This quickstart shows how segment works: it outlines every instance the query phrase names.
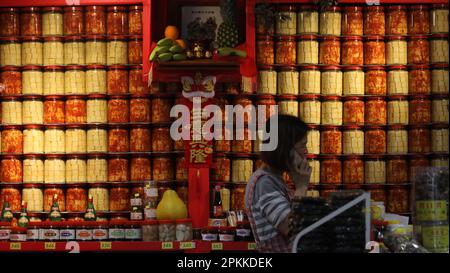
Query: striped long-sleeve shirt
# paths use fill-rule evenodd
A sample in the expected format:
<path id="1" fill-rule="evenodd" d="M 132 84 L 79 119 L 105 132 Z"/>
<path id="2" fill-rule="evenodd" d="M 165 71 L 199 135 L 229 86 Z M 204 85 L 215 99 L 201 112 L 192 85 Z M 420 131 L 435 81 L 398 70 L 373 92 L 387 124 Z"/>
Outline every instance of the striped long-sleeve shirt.
<path id="1" fill-rule="evenodd" d="M 251 177 L 247 185 L 245 198 L 247 214 L 248 215 L 258 248 L 262 252 L 290 252 L 290 241 L 282 235 L 277 229 L 282 222 L 287 217 L 291 210 L 290 203 L 292 194 L 280 176 L 271 172 L 266 169 L 258 169 Z"/>

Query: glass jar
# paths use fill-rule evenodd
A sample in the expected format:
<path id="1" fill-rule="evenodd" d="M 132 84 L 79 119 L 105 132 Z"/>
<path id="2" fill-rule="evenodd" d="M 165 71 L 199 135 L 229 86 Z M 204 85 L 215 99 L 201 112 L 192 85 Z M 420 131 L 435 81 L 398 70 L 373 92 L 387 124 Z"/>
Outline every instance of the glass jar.
<path id="1" fill-rule="evenodd" d="M 85 53 L 85 44 L 81 36 L 66 36 L 64 39 L 64 64 L 67 65 L 85 65 L 85 58 L 86 60 Z"/>
<path id="2" fill-rule="evenodd" d="M 408 182 L 408 163 L 404 156 L 391 156 L 387 158 L 386 167 L 386 182 L 389 184 L 403 184 Z"/>
<path id="3" fill-rule="evenodd" d="M 344 68 L 343 77 L 343 94 L 347 96 L 350 95 L 364 95 L 364 85 L 365 87 L 364 80 L 365 74 L 362 67 L 358 66 L 350 66 Z"/>
<path id="4" fill-rule="evenodd" d="M 385 154 L 386 152 L 386 132 L 382 127 L 374 126 L 368 126 L 370 127 L 366 127 L 364 143 L 364 152 L 367 154 Z"/>
<path id="5" fill-rule="evenodd" d="M 170 132 L 169 128 L 163 127 L 153 127 L 151 135 L 153 140 L 152 145 L 152 151 L 155 152 L 169 152 L 173 150 L 173 141 L 171 137 L 170 136 Z"/>
<path id="6" fill-rule="evenodd" d="M 86 208 L 87 204 L 87 198 L 86 189 L 85 189 L 79 185 L 73 184 L 75 185 L 72 185 L 68 186 L 66 194 L 66 208 L 68 212 L 84 212 Z"/>
<path id="7" fill-rule="evenodd" d="M 23 183 L 43 183 L 44 181 L 44 163 L 43 158 L 40 157 L 36 155 L 26 155 L 25 157 L 24 155 L 23 166 Z"/>
<path id="8" fill-rule="evenodd" d="M 365 7 L 364 20 L 364 35 L 385 35 L 385 11 L 384 13 L 385 8 L 384 6 L 376 5 L 372 6 L 367 6 Z"/>
<path id="9" fill-rule="evenodd" d="M 366 189 L 371 195 L 371 200 L 375 202 L 383 202 L 385 205 L 387 200 L 385 186 L 383 185 L 366 185 Z"/>
<path id="10" fill-rule="evenodd" d="M 388 94 L 391 95 L 407 95 L 409 91 L 408 73 L 407 68 L 406 66 L 389 66 L 388 69 L 388 80 L 387 78 L 388 86 Z"/>
<path id="11" fill-rule="evenodd" d="M 363 34 L 363 8 L 359 6 L 348 6 L 350 7 L 345 7 L 344 10 L 342 17 L 342 25 L 341 27 L 342 31 L 342 35 L 346 36 L 350 36 L 355 35 L 362 36 Z"/>
<path id="12" fill-rule="evenodd" d="M 92 196 L 93 200 L 93 204 L 96 211 L 108 211 L 109 209 L 109 192 L 107 187 L 102 184 L 91 184 L 88 191 L 88 196 Z"/>
<path id="13" fill-rule="evenodd" d="M 407 131 L 405 126 L 399 125 L 393 125 L 388 127 L 387 136 L 387 153 L 390 154 L 407 154 L 408 152 L 408 131 Z"/>
<path id="14" fill-rule="evenodd" d="M 130 103 L 130 122 L 151 122 L 151 114 L 152 116 L 151 107 L 151 101 L 147 96 L 143 96 L 135 95 L 131 98 Z"/>
<path id="15" fill-rule="evenodd" d="M 431 165 L 430 159 L 427 156 L 423 155 L 412 155 L 408 157 L 409 159 L 409 177 L 410 181 L 414 181 L 415 178 L 416 180 L 417 173 L 424 167 L 430 167 Z"/>
<path id="16" fill-rule="evenodd" d="M 342 133 L 339 129 L 338 127 L 332 126 L 325 126 L 323 127 L 322 128 L 321 136 L 320 138 L 321 142 L 320 149 L 322 154 L 341 154 L 342 152 Z"/>
<path id="17" fill-rule="evenodd" d="M 43 49 L 43 64 L 44 66 L 55 65 L 64 65 L 64 49 L 63 38 L 61 37 L 46 37 L 44 38 Z"/>
<path id="18" fill-rule="evenodd" d="M 433 33 L 448 33 L 449 31 L 449 27 L 448 18 L 449 8 L 448 3 L 446 4 L 435 4 L 431 6 L 430 17 L 431 21 L 430 28 L 430 32 Z"/>
<path id="19" fill-rule="evenodd" d="M 407 42 L 405 37 L 403 36 L 389 36 L 388 38 L 387 36 L 386 49 L 386 64 L 389 65 L 405 65 L 408 63 L 407 54 Z"/>
<path id="20" fill-rule="evenodd" d="M 250 159 L 243 157 L 237 157 L 232 159 L 232 166 L 231 173 L 232 175 L 231 182 L 235 183 L 239 182 L 243 182 L 247 183 L 250 177 L 253 172 L 253 161 Z"/>
<path id="21" fill-rule="evenodd" d="M 339 37 L 329 36 L 324 36 L 320 42 L 319 56 L 319 60 L 320 64 L 331 65 L 339 65 L 341 60 L 341 46 L 340 39 Z"/>
<path id="22" fill-rule="evenodd" d="M 128 10 L 126 6 L 109 6 L 107 9 L 107 20 L 106 25 L 107 35 L 127 35 L 128 33 L 128 14 L 127 12 Z"/>
<path id="23" fill-rule="evenodd" d="M 60 184 L 65 183 L 65 165 L 64 156 L 60 155 L 46 155 L 45 161 L 44 164 L 44 183 L 49 184 Z"/>
<path id="24" fill-rule="evenodd" d="M 41 8 L 37 7 L 26 7 L 21 9 L 20 20 L 21 32 L 21 36 L 41 36 L 42 34 L 42 28 L 41 13 L 40 15 Z"/>
<path id="25" fill-rule="evenodd" d="M 408 30 L 407 25 L 407 13 L 406 6 L 400 5 L 391 5 L 386 8 L 386 35 L 407 35 Z"/>
<path id="26" fill-rule="evenodd" d="M 85 45 L 86 51 L 86 64 L 89 65 L 106 65 L 107 63 L 107 56 L 106 41 L 105 37 L 101 36 L 87 36 Z"/>
<path id="27" fill-rule="evenodd" d="M 300 94 L 311 94 L 320 95 L 321 87 L 321 73 L 318 66 L 304 66 L 300 71 L 300 75 L 299 73 L 300 79 L 299 81 L 300 85 L 299 90 Z"/>
<path id="28" fill-rule="evenodd" d="M 146 181 L 151 180 L 152 176 L 151 169 L 151 162 L 150 158 L 147 157 L 143 155 L 144 156 L 136 156 L 131 159 L 131 170 L 130 168 L 131 181 Z"/>
<path id="29" fill-rule="evenodd" d="M 366 156 L 365 159 L 365 183 L 368 184 L 385 184 L 386 182 L 386 162 L 384 157 L 380 156 L 376 156 L 372 155 L 373 156 Z"/>
<path id="30" fill-rule="evenodd" d="M 107 65 L 125 65 L 128 63 L 128 59 L 127 40 L 125 36 L 109 36 L 107 39 L 107 44 L 106 57 L 107 55 L 106 61 Z"/>
<path id="31" fill-rule="evenodd" d="M 297 49 L 296 40 L 295 36 L 280 36 L 277 40 L 275 47 L 276 49 L 276 61 L 275 59 L 276 64 L 291 65 L 295 65 L 297 62 Z"/>
<path id="32" fill-rule="evenodd" d="M 435 155 L 434 157 L 433 155 L 431 162 L 431 166 L 436 167 L 448 167 L 449 165 L 449 160 L 448 156 L 442 155 Z"/>
<path id="33" fill-rule="evenodd" d="M 147 220 L 143 222 L 142 223 L 143 237 L 143 241 L 148 242 L 152 242 L 157 241 L 159 240 L 158 225 L 158 221 L 154 220 Z"/>
<path id="34" fill-rule="evenodd" d="M 58 126 L 46 126 L 44 134 L 45 143 L 44 144 L 44 150 L 45 154 L 49 154 L 53 153 L 58 154 L 64 154 L 65 152 L 65 134 L 64 127 Z"/>
<path id="35" fill-rule="evenodd" d="M 284 67 L 278 72 L 277 77 L 277 81 L 278 85 L 277 92 L 280 95 L 290 94 L 295 95 L 299 94 L 299 72 L 297 71 L 295 67 Z"/>
<path id="36" fill-rule="evenodd" d="M 432 81 L 431 86 L 431 90 L 433 94 L 448 94 L 449 90 L 449 73 L 448 64 L 436 64 L 431 66 L 431 77 Z"/>
<path id="37" fill-rule="evenodd" d="M 297 32 L 297 20 L 296 7 L 291 5 L 283 5 L 278 7 L 278 9 L 276 13 L 278 15 L 274 18 L 276 18 L 275 27 L 275 33 L 279 35 L 295 35 Z"/>
<path id="38" fill-rule="evenodd" d="M 431 134 L 430 130 L 427 126 L 423 126 L 415 125 L 417 126 L 412 126 L 409 128 L 408 137 L 408 152 L 411 153 L 426 153 L 430 152 L 431 148 Z"/>
<path id="39" fill-rule="evenodd" d="M 317 156 L 318 155 L 308 155 L 308 163 L 311 168 L 311 175 L 309 183 L 313 185 L 318 185 L 320 182 L 320 162 Z"/>
<path id="40" fill-rule="evenodd" d="M 431 92 L 431 74 L 428 65 L 414 65 L 416 66 L 412 66 L 410 71 L 409 72 L 409 93 L 412 94 L 430 94 Z"/>
<path id="41" fill-rule="evenodd" d="M 84 34 L 84 8 L 80 6 L 67 6 L 69 7 L 64 7 L 63 22 L 63 31 L 64 35 L 80 35 Z"/>
<path id="42" fill-rule="evenodd" d="M 173 101 L 171 99 L 163 98 L 153 98 L 151 107 L 152 111 L 152 119 L 151 119 L 153 123 L 157 123 L 170 122 L 171 120 L 170 114 L 170 110 L 173 105 Z"/>
<path id="43" fill-rule="evenodd" d="M 129 133 L 126 127 L 116 126 L 118 127 L 111 128 L 109 129 L 108 134 L 108 152 L 129 152 Z"/>
<path id="44" fill-rule="evenodd" d="M 22 65 L 21 54 L 21 46 L 20 41 L 18 38 L 12 37 L 10 38 L 1 38 L 0 41 L 0 65 L 3 66 L 20 66 Z"/>
<path id="45" fill-rule="evenodd" d="M 174 168 L 172 158 L 168 157 L 160 156 L 153 158 L 153 165 L 152 174 L 153 180 L 158 181 L 169 181 L 173 180 L 175 176 L 174 173 Z"/>
<path id="46" fill-rule="evenodd" d="M 364 132 L 361 127 L 357 126 L 346 126 L 345 128 L 344 126 L 343 137 L 343 153 L 346 154 L 360 154 L 360 155 L 364 154 Z"/>
<path id="47" fill-rule="evenodd" d="M 412 96 L 411 98 L 410 96 L 409 107 L 409 124 L 415 125 L 419 124 L 423 124 L 430 123 L 431 121 L 431 100 L 430 100 L 425 96 Z"/>
<path id="48" fill-rule="evenodd" d="M 127 157 L 123 156 L 115 156 L 111 155 L 108 162 L 108 182 L 124 182 L 129 180 L 129 161 Z"/>
<path id="49" fill-rule="evenodd" d="M 21 125 L 22 123 L 22 103 L 18 98 L 14 97 L 8 97 L 4 96 L 1 105 L 2 113 L 1 118 L 2 116 L 2 123 L 5 125 Z"/>
<path id="50" fill-rule="evenodd" d="M 129 89 L 128 78 L 129 78 L 128 71 L 126 66 L 118 65 L 113 65 L 115 66 L 110 66 L 108 67 L 107 76 L 107 93 L 112 95 L 127 94 Z"/>
<path id="51" fill-rule="evenodd" d="M 374 66 L 372 67 L 368 67 L 366 68 L 365 79 L 365 94 L 368 95 L 386 95 L 387 91 L 387 74 L 383 67 L 381 66 Z"/>
<path id="52" fill-rule="evenodd" d="M 305 123 L 312 124 L 320 124 L 321 118 L 321 106 L 320 97 L 317 95 L 303 95 L 300 100 L 299 107 L 299 115 Z"/>
<path id="53" fill-rule="evenodd" d="M 177 219 L 176 222 L 176 241 L 189 241 L 193 239 L 192 224 L 192 220 L 190 219 Z"/>
<path id="54" fill-rule="evenodd" d="M 430 59 L 430 52 L 429 43 L 427 39 L 427 36 L 423 35 L 424 36 L 411 36 L 408 41 L 408 63 L 411 64 L 428 64 Z"/>
<path id="55" fill-rule="evenodd" d="M 343 95 L 342 94 L 343 78 L 343 74 L 339 67 L 337 66 L 324 66 L 323 68 L 322 66 L 321 79 L 321 89 L 322 95 L 339 96 Z"/>
<path id="56" fill-rule="evenodd" d="M 60 185 L 46 185 L 44 191 L 44 211 L 46 212 L 50 212 L 53 204 L 53 199 L 56 194 L 57 196 L 57 201 L 61 212 L 65 211 L 65 195 L 64 191 Z"/>
<path id="57" fill-rule="evenodd" d="M 327 8 L 320 12 L 320 26 L 319 30 L 321 35 L 329 35 L 340 36 L 341 34 L 341 8 L 336 6 L 330 6 L 332 7 L 327 7 Z"/>
<path id="58" fill-rule="evenodd" d="M 64 71 L 64 67 L 60 66 L 46 66 L 45 68 L 44 66 L 43 79 L 43 94 L 46 95 L 64 95 L 65 91 L 65 84 L 64 82 L 65 78 Z"/>
<path id="59" fill-rule="evenodd" d="M 23 150 L 24 154 L 43 154 L 44 152 L 44 135 L 43 126 L 35 125 L 29 125 L 24 127 L 23 136 Z M 3 141 L 6 139 L 2 137 Z"/>
<path id="60" fill-rule="evenodd" d="M 43 64 L 43 43 L 42 39 L 38 37 L 31 36 L 29 37 L 24 37 L 22 41 L 21 55 L 21 59 L 22 65 L 33 65 L 38 66 Z"/>
<path id="61" fill-rule="evenodd" d="M 220 154 L 220 156 L 215 156 L 214 161 L 215 162 L 216 166 L 212 171 L 212 180 L 219 181 L 229 182 L 230 180 L 231 168 L 230 159 L 225 157 L 225 155 Z"/>
<path id="62" fill-rule="evenodd" d="M 27 208 L 29 212 L 42 212 L 43 210 L 44 205 L 43 198 L 43 190 L 39 185 L 33 184 L 25 184 L 23 185 L 22 194 L 22 200 L 23 202 L 27 202 Z"/>
<path id="63" fill-rule="evenodd" d="M 317 34 L 319 31 L 319 15 L 317 6 L 311 5 L 301 5 L 297 14 L 297 33 L 300 34 L 310 34 L 312 33 Z"/>
<path id="64" fill-rule="evenodd" d="M 346 125 L 363 125 L 364 123 L 365 104 L 362 98 L 360 97 L 345 97 L 343 107 L 343 124 Z"/>
<path id="65" fill-rule="evenodd" d="M 22 92 L 22 75 L 21 70 L 19 67 L 7 66 L 6 67 L 2 67 L 0 70 L 0 80 L 4 88 L 3 89 L 1 93 L 4 95 L 20 95 Z"/>
<path id="66" fill-rule="evenodd" d="M 225 132 L 226 128 L 222 128 L 222 139 L 220 140 L 214 140 L 214 151 L 217 152 L 231 152 L 231 141 L 229 140 L 225 140 L 225 136 L 226 136 Z M 184 150 L 184 146 L 183 144 L 183 148 Z"/>
<path id="67" fill-rule="evenodd" d="M 164 242 L 171 242 L 176 240 L 176 226 L 175 221 L 169 220 L 158 220 L 159 240 L 159 241 Z"/>
<path id="68" fill-rule="evenodd" d="M 296 96 L 285 96 L 279 97 L 278 105 L 279 107 L 279 113 L 281 114 L 285 114 L 294 116 L 298 116 L 298 112 L 299 108 L 297 98 Z"/>
<path id="69" fill-rule="evenodd" d="M 4 126 L 2 131 L 1 134 L 1 151 L 2 153 L 11 154 L 22 154 L 23 152 L 23 134 L 20 126 Z"/>
<path id="70" fill-rule="evenodd" d="M 85 14 L 86 34 L 89 35 L 102 35 L 106 34 L 106 7 L 104 6 L 86 6 Z"/>
<path id="71" fill-rule="evenodd" d="M 320 133 L 318 125 L 309 125 L 309 129 L 307 133 L 307 142 L 306 147 L 309 154 L 316 154 L 314 155 L 320 154 Z"/>
<path id="72" fill-rule="evenodd" d="M 86 94 L 86 75 L 85 70 L 83 66 L 77 66 L 79 65 L 75 66 L 67 66 L 65 70 L 64 83 L 65 88 L 64 86 L 65 94 L 68 95 L 81 95 Z"/>
<path id="73" fill-rule="evenodd" d="M 251 153 L 252 151 L 252 141 L 249 137 L 250 131 L 249 133 L 249 129 L 245 128 L 243 129 L 236 129 L 235 135 L 235 139 L 233 140 L 232 141 L 232 152 L 239 153 Z M 242 136 L 242 140 L 240 140 L 241 138 L 241 134 Z"/>
<path id="74" fill-rule="evenodd" d="M 257 65 L 273 65 L 275 62 L 275 49 L 273 38 L 270 36 L 258 36 L 257 38 L 256 51 L 256 59 Z"/>
<path id="75" fill-rule="evenodd" d="M 143 81 L 142 66 L 140 65 L 133 65 L 135 66 L 130 66 L 129 77 L 129 93 L 139 95 L 149 94 L 149 90 L 147 86 L 146 87 Z"/>
<path id="76" fill-rule="evenodd" d="M 116 185 L 115 185 L 110 188 L 109 199 L 109 210 L 112 211 L 128 211 L 130 208 L 130 189 L 125 185 L 127 184 L 118 184 Z"/>
<path id="77" fill-rule="evenodd" d="M 392 186 L 387 189 L 387 212 L 399 214 L 400 213 L 407 213 L 410 211 L 409 204 L 409 196 L 410 194 L 408 188 L 401 186 Z"/>
<path id="78" fill-rule="evenodd" d="M 338 158 L 337 156 L 322 156 L 320 180 L 321 185 L 322 184 L 341 184 L 342 182 L 342 163 Z"/>
<path id="79" fill-rule="evenodd" d="M 318 37 L 314 35 L 301 35 L 297 43 L 297 64 L 315 64 L 319 63 L 319 46 Z"/>
<path id="80" fill-rule="evenodd" d="M 448 125 L 435 125 L 432 127 L 431 134 L 431 151 L 435 153 L 448 153 L 449 151 L 449 142 Z"/>
<path id="81" fill-rule="evenodd" d="M 123 96 L 111 96 L 108 102 L 108 122 L 111 123 L 125 123 L 129 122 L 130 118 L 129 105 L 129 100 L 125 99 L 127 98 Z"/>
<path id="82" fill-rule="evenodd" d="M 385 125 L 387 121 L 387 106 L 386 102 L 383 97 L 368 97 L 365 104 L 365 123 L 371 125 Z"/>
<path id="83" fill-rule="evenodd" d="M 448 63 L 449 61 L 449 51 L 448 34 L 435 34 L 431 36 L 430 43 L 430 59 L 431 63 Z"/>
<path id="84" fill-rule="evenodd" d="M 231 211 L 244 210 L 245 210 L 245 198 L 246 184 L 235 184 L 232 189 L 231 192 Z"/>
<path id="85" fill-rule="evenodd" d="M 88 94 L 97 93 L 102 94 L 106 94 L 107 92 L 107 75 L 106 68 L 105 66 L 97 65 L 88 65 L 86 68 L 85 79 L 86 77 L 85 83 L 86 81 L 86 93 Z"/>
<path id="86" fill-rule="evenodd" d="M 43 93 L 43 75 L 41 67 L 37 66 L 26 66 L 21 69 L 23 69 L 22 74 L 22 94 L 27 95 L 33 95 L 31 94 L 42 95 Z"/>
<path id="87" fill-rule="evenodd" d="M 344 158 L 342 163 L 343 175 L 343 184 L 363 184 L 364 182 L 364 173 L 365 175 L 364 168 L 364 162 L 361 157 L 357 156 L 349 156 Z"/>
<path id="88" fill-rule="evenodd" d="M 0 205 L 3 209 L 4 200 L 8 200 L 10 207 L 11 211 L 14 212 L 19 212 L 21 209 L 21 203 L 22 199 L 20 189 L 21 188 L 17 185 L 6 185 L 0 189 L 0 196 L 3 196 L 2 197 L 0 201 Z"/>
<path id="89" fill-rule="evenodd" d="M 67 126 L 66 133 L 65 143 L 66 147 L 65 149 L 67 154 L 74 153 L 86 153 L 86 131 L 83 127 L 76 125 L 69 125 L 71 126 Z"/>
<path id="90" fill-rule="evenodd" d="M 60 7 L 46 7 L 42 9 L 42 35 L 47 36 L 51 36 L 53 35 L 58 36 L 63 35 L 63 9 Z"/>
<path id="91" fill-rule="evenodd" d="M 386 62 L 385 42 L 383 36 L 369 36 L 365 38 L 364 47 L 364 64 L 367 65 L 384 65 Z"/>
<path id="92" fill-rule="evenodd" d="M 344 65 L 363 65 L 364 63 L 364 50 L 363 46 L 362 37 L 356 36 L 348 36 L 350 37 L 346 37 L 343 39 L 342 48 L 342 58 L 341 63 Z"/>
<path id="93" fill-rule="evenodd" d="M 176 160 L 176 180 L 180 181 L 181 180 L 188 180 L 188 171 L 185 157 L 183 154 L 182 156 L 178 156 Z M 220 162 L 220 158 L 216 158 L 216 164 L 218 164 L 224 168 L 226 168 L 226 162 Z M 229 179 L 230 170 L 230 164 L 228 161 L 228 181 L 230 178 Z M 218 180 L 214 178 L 214 172 L 215 170 L 213 168 L 212 173 L 212 179 L 214 180 Z M 218 168 L 218 170 L 222 171 L 223 170 Z M 226 158 L 221 158 L 224 159 Z"/>
<path id="94" fill-rule="evenodd" d="M 277 71 L 272 68 L 274 67 L 268 66 L 263 66 L 265 67 L 261 67 L 258 69 L 257 86 L 257 93 L 260 94 L 268 94 L 275 95 L 277 92 Z"/>
<path id="95" fill-rule="evenodd" d="M 143 41 L 141 36 L 131 36 L 128 42 L 128 63 L 131 64 L 142 64 L 142 55 Z"/>
<path id="96" fill-rule="evenodd" d="M 19 9 L 17 8 L 9 7 L 5 7 L 0 9 L 0 25 L 4 27 L 0 30 L 0 36 L 20 36 L 20 18 Z"/>
<path id="97" fill-rule="evenodd" d="M 22 105 L 22 118 L 23 124 L 42 124 L 43 122 L 43 102 L 39 96 L 25 96 Z"/>
<path id="98" fill-rule="evenodd" d="M 86 105 L 87 117 L 87 123 L 107 123 L 108 121 L 108 110 L 107 99 L 106 95 L 96 94 L 92 95 L 89 95 L 87 101 Z"/>
<path id="99" fill-rule="evenodd" d="M 106 158 L 107 157 L 100 154 L 90 154 L 92 155 L 88 155 L 87 164 L 87 182 L 91 183 L 102 182 L 108 181 L 108 163 Z"/>
<path id="100" fill-rule="evenodd" d="M 420 34 L 422 35 L 429 34 L 430 30 L 430 24 L 429 7 L 426 5 L 413 5 L 409 7 L 408 26 L 408 34 L 411 35 L 415 35 Z"/>
<path id="101" fill-rule="evenodd" d="M 321 116 L 322 125 L 342 125 L 343 123 L 343 104 L 339 97 L 335 96 L 329 96 L 323 98 L 321 114 L 322 118 Z"/>
<path id="102" fill-rule="evenodd" d="M 150 152 L 152 147 L 151 140 L 151 134 L 150 130 L 147 126 L 143 125 L 141 126 L 137 125 L 133 125 L 135 126 L 131 127 L 130 134 L 130 152 Z"/>
<path id="103" fill-rule="evenodd" d="M 140 5 L 134 5 L 129 7 L 128 18 L 128 34 L 133 35 L 141 35 L 142 33 L 143 19 L 143 7 Z"/>
<path id="104" fill-rule="evenodd" d="M 76 155 L 68 155 L 66 159 L 66 183 L 86 183 L 87 179 L 86 177 L 87 175 L 87 171 L 86 160 L 84 156 Z"/>
<path id="105" fill-rule="evenodd" d="M 3 156 L 1 163 L 1 180 L 2 182 L 11 183 L 22 183 L 23 179 L 23 170 L 22 163 L 19 157 L 11 156 Z"/>
<path id="106" fill-rule="evenodd" d="M 65 119 L 66 123 L 85 123 L 86 121 L 86 101 L 80 96 L 68 96 L 66 101 L 65 108 Z"/>
<path id="107" fill-rule="evenodd" d="M 449 113 L 448 108 L 449 110 L 449 106 L 448 97 L 446 100 L 445 98 L 437 96 L 433 98 L 432 103 L 432 112 L 431 121 L 434 123 L 448 123 L 449 121 Z"/>

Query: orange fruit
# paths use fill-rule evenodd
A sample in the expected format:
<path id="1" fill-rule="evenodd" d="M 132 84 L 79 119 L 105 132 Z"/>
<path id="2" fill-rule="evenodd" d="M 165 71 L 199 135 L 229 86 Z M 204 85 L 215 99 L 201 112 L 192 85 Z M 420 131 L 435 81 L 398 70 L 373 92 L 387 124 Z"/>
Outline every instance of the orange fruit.
<path id="1" fill-rule="evenodd" d="M 177 27 L 169 25 L 165 29 L 165 38 L 168 38 L 173 40 L 177 40 L 179 37 L 179 29 L 178 31 Z"/>
<path id="2" fill-rule="evenodd" d="M 187 45 L 186 47 L 186 42 L 182 39 L 177 39 L 176 42 L 182 49 L 186 49 Z"/>

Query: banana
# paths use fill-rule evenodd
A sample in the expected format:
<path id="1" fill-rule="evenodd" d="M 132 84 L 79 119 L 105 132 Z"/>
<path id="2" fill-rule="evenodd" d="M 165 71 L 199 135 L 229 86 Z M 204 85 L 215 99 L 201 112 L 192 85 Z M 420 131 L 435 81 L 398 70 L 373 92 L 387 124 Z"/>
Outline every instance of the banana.
<path id="1" fill-rule="evenodd" d="M 182 50 L 181 46 L 177 45 L 173 45 L 175 46 L 170 47 L 170 52 L 175 53 L 173 54 L 181 53 L 183 52 L 183 48 Z"/>
<path id="2" fill-rule="evenodd" d="M 161 54 L 170 52 L 169 49 L 170 51 L 170 46 L 158 46 L 155 48 L 156 54 L 160 55 L 158 54 Z"/>
<path id="3" fill-rule="evenodd" d="M 151 61 L 157 60 L 156 59 L 158 56 L 156 49 L 156 47 L 152 52 L 149 58 L 150 62 Z"/>
<path id="4" fill-rule="evenodd" d="M 169 47 L 173 46 L 176 42 L 173 40 L 168 38 L 164 38 L 164 39 L 159 40 L 157 44 L 159 46 L 169 46 Z"/>
<path id="5" fill-rule="evenodd" d="M 173 54 L 171 53 L 164 53 L 159 55 L 158 56 L 158 61 L 161 62 L 166 62 L 171 60 L 173 56 Z"/>
<path id="6" fill-rule="evenodd" d="M 228 56 L 238 56 L 243 58 L 247 57 L 247 52 L 242 50 L 239 50 L 227 47 L 223 47 L 225 48 L 219 48 L 218 51 L 219 56 L 223 56 L 221 57 Z"/>
<path id="7" fill-rule="evenodd" d="M 180 61 L 185 60 L 187 59 L 187 55 L 185 54 L 174 54 L 173 56 L 173 60 L 176 61 Z"/>

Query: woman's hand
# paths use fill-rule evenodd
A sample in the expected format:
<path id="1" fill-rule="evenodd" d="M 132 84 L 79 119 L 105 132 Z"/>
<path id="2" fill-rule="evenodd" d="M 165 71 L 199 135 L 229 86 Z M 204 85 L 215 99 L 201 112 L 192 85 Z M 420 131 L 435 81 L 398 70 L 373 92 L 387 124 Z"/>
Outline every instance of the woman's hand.
<path id="1" fill-rule="evenodd" d="M 309 182 L 310 180 L 312 169 L 309 165 L 308 160 L 304 157 L 300 156 L 295 150 L 292 150 L 291 154 L 292 162 L 290 165 L 289 170 L 289 174 L 293 181 L 297 189 L 297 191 L 304 189 L 306 190 Z"/>

